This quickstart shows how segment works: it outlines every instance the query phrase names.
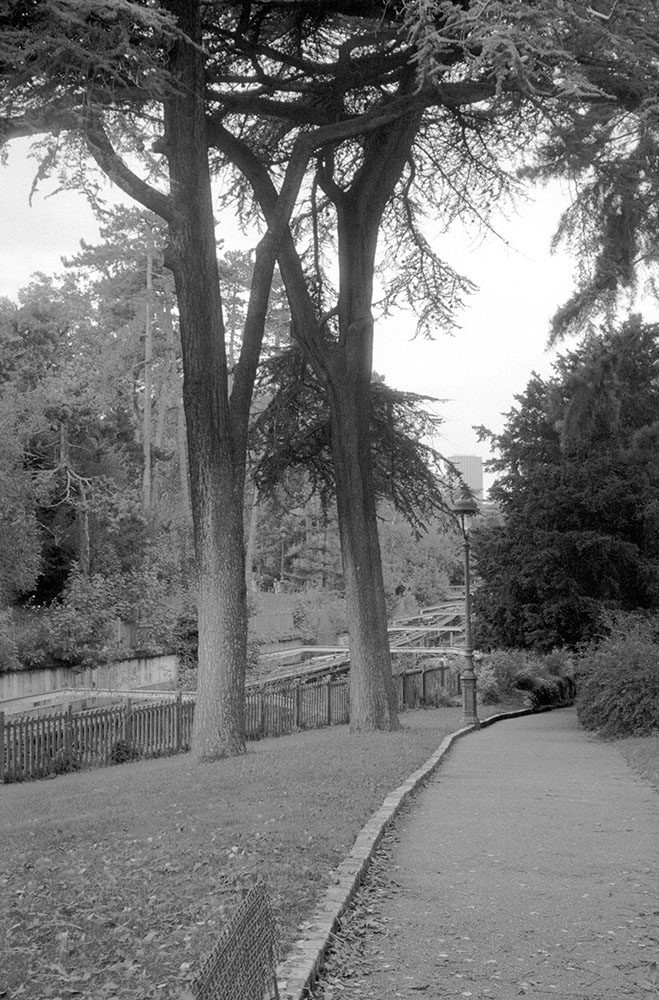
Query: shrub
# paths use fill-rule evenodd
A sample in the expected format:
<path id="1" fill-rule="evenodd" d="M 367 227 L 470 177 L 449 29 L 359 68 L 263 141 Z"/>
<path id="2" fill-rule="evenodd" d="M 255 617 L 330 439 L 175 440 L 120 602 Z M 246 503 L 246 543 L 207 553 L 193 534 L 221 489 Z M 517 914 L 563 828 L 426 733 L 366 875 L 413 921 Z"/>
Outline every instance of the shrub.
<path id="1" fill-rule="evenodd" d="M 527 671 L 529 658 L 527 654 L 518 650 L 498 650 L 486 655 L 482 660 L 478 673 L 480 689 L 482 677 L 484 691 L 489 691 L 489 697 L 496 699 L 485 704 L 492 704 L 498 701 L 514 700 L 518 693 L 516 683 L 518 677 Z"/>
<path id="2" fill-rule="evenodd" d="M 185 690 L 196 688 L 196 677 L 198 657 L 198 629 L 196 608 L 186 608 L 178 616 L 174 625 L 172 637 L 172 652 L 177 655 L 179 662 L 179 686 Z"/>
<path id="3" fill-rule="evenodd" d="M 421 701 L 421 706 L 425 708 L 454 707 L 459 707 L 461 703 L 460 699 L 444 689 L 439 689 L 436 693 Z"/>
<path id="4" fill-rule="evenodd" d="M 483 663 L 478 672 L 478 684 L 477 688 L 480 699 L 484 705 L 491 705 L 498 704 L 502 699 L 500 687 L 494 667 L 490 662 Z"/>
<path id="5" fill-rule="evenodd" d="M 572 679 L 567 677 L 547 677 L 530 673 L 520 675 L 517 681 L 517 689 L 526 692 L 527 700 L 530 707 L 535 708 L 564 704 L 573 700 L 574 696 L 574 683 Z"/>
<path id="6" fill-rule="evenodd" d="M 116 616 L 116 600 L 112 583 L 98 574 L 87 579 L 76 568 L 71 574 L 62 603 L 52 604 L 48 610 L 49 640 L 49 652 L 55 660 L 69 666 L 90 667 L 111 660 L 115 651 L 113 647 Z"/>
<path id="7" fill-rule="evenodd" d="M 112 584 L 116 598 L 115 615 L 125 621 L 131 624 L 133 632 L 132 653 L 143 656 L 154 656 L 170 651 L 173 643 L 175 614 L 172 604 L 171 585 L 160 576 L 156 568 L 151 567 L 122 573 Z"/>
<path id="8" fill-rule="evenodd" d="M 304 638 L 320 645 L 335 645 L 339 637 L 347 632 L 347 617 L 344 594 L 340 592 L 318 589 L 301 592 L 294 608 L 294 624 Z"/>
<path id="9" fill-rule="evenodd" d="M 556 650 L 544 655 L 533 654 L 518 650 L 497 650 L 484 657 L 478 671 L 478 692 L 483 704 L 496 704 L 502 701 L 514 701 L 523 694 L 527 703 L 534 708 L 562 704 L 573 700 L 575 691 L 573 663 L 569 653 L 562 650 Z"/>
<path id="10" fill-rule="evenodd" d="M 13 618 L 10 609 L 0 609 L 0 671 L 12 671 L 20 669 L 20 665 L 18 657 L 18 649 L 14 633 Z"/>
<path id="11" fill-rule="evenodd" d="M 574 658 L 572 653 L 568 650 L 564 648 L 557 648 L 548 653 L 532 658 L 539 661 L 542 670 L 545 674 L 553 677 L 574 678 Z"/>
<path id="12" fill-rule="evenodd" d="M 110 762 L 113 764 L 119 764 L 131 761 L 138 757 L 138 752 L 135 748 L 131 747 L 130 743 L 123 738 L 119 738 L 115 742 L 112 747 L 110 754 Z"/>
<path id="13" fill-rule="evenodd" d="M 659 729 L 659 617 L 649 618 L 631 614 L 620 614 L 608 620 L 607 635 L 587 646 L 579 662 L 577 708 L 580 721 L 586 728 L 598 731 L 600 735 L 608 738 L 649 735 Z"/>
<path id="14" fill-rule="evenodd" d="M 14 608 L 14 617 L 17 624 L 16 641 L 18 658 L 20 662 L 20 669 L 33 669 L 46 668 L 54 665 L 54 661 L 50 653 L 50 628 L 46 610 L 38 607 L 29 606 L 18 611 Z"/>

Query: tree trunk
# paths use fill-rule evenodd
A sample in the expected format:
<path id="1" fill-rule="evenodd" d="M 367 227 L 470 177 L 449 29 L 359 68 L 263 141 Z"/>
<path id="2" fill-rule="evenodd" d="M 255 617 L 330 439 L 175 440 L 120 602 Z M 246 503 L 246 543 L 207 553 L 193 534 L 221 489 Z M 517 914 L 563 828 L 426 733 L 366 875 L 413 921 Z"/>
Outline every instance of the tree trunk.
<path id="1" fill-rule="evenodd" d="M 165 98 L 165 138 L 176 217 L 169 224 L 171 244 L 167 260 L 174 273 L 179 309 L 184 375 L 184 402 L 188 440 L 191 496 L 199 586 L 198 615 L 198 679 L 192 751 L 203 760 L 244 752 L 244 687 L 246 660 L 247 622 L 243 543 L 243 478 L 239 455 L 234 458 L 229 407 L 226 357 L 204 115 L 204 59 L 200 45 L 199 3 L 186 0 L 171 0 L 166 5 L 177 16 L 180 27 L 193 44 L 182 38 L 170 50 L 171 67 L 179 88 Z"/>
<path id="2" fill-rule="evenodd" d="M 251 487 L 248 491 L 247 526 L 246 553 L 245 565 L 246 575 L 246 585 L 249 592 L 254 588 L 254 581 L 253 564 L 258 525 L 258 490 L 256 484 L 252 482 Z"/>
<path id="3" fill-rule="evenodd" d="M 143 430 L 143 455 L 142 500 L 144 514 L 148 516 L 151 505 L 152 465 L 151 461 L 152 441 L 152 375 L 153 353 L 153 249 L 151 228 L 147 225 L 146 293 L 145 310 L 145 335 L 144 380 Z"/>
<path id="4" fill-rule="evenodd" d="M 88 501 L 84 484 L 81 480 L 78 485 L 79 500 L 77 507 L 77 514 L 79 530 L 79 566 L 81 574 L 88 579 L 90 572 L 90 533 Z"/>
<path id="5" fill-rule="evenodd" d="M 337 376 L 330 386 L 332 436 L 339 523 L 347 606 L 350 653 L 350 726 L 353 731 L 398 728 L 396 702 L 394 697 L 381 565 L 374 496 L 370 486 L 369 401 L 369 386 L 362 379 L 352 378 L 347 371 L 344 380 Z"/>
<path id="6" fill-rule="evenodd" d="M 351 207 L 346 204 L 339 209 L 340 262 L 339 327 L 338 349 L 328 371 L 327 385 L 330 403 L 332 448 L 335 472 L 338 514 L 348 614 L 350 654 L 350 725 L 352 730 L 399 729 L 396 696 L 393 683 L 372 468 L 370 423 L 373 326 L 371 303 L 377 227 L 368 226 L 354 227 Z"/>
<path id="7" fill-rule="evenodd" d="M 347 190 L 339 189 L 328 170 L 332 160 L 320 168 L 319 181 L 336 206 L 339 256 L 338 343 L 330 353 L 325 377 L 329 395 L 339 523 L 348 609 L 351 658 L 351 729 L 398 728 L 397 697 L 392 674 L 372 468 L 370 431 L 373 330 L 372 301 L 377 241 L 382 215 L 409 156 L 410 145 L 419 120 L 412 116 L 369 134 L 364 141 L 362 162 Z"/>
<path id="8" fill-rule="evenodd" d="M 187 515 L 190 509 L 188 459 L 185 415 L 183 401 L 181 398 L 177 404 L 177 446 L 179 469 L 179 478 L 181 491 L 182 503 L 184 509 Z"/>
<path id="9" fill-rule="evenodd" d="M 174 329 L 170 302 L 168 298 L 162 304 L 160 312 L 163 325 L 165 330 L 166 340 L 167 369 L 161 380 L 160 389 L 157 395 L 154 443 L 156 449 L 161 450 L 164 441 L 166 420 L 169 412 L 176 407 L 177 403 L 172 401 L 176 399 L 179 388 L 176 367 L 176 353 L 174 341 Z M 160 486 L 162 471 L 162 462 L 157 462 L 153 465 L 151 481 L 151 500 L 152 506 L 158 503 L 160 493 Z"/>

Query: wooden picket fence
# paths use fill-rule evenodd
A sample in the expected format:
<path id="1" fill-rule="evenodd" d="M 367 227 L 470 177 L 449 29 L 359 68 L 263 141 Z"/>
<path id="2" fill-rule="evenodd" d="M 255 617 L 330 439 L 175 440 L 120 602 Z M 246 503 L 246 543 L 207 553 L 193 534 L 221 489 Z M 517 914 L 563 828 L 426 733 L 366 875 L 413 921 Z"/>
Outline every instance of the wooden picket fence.
<path id="1" fill-rule="evenodd" d="M 190 747 L 194 714 L 194 699 L 179 694 L 174 698 L 144 705 L 136 702 L 74 713 L 70 707 L 64 712 L 38 717 L 8 717 L 0 711 L 0 733 L 4 737 L 0 749 L 0 782 L 41 778 L 80 769 L 120 763 L 135 759 L 187 752 Z M 306 680 L 297 680 L 251 688 L 246 693 L 246 735 L 249 740 L 284 735 L 300 730 L 347 723 L 349 719 L 349 680 L 347 672 Z M 441 693 L 459 694 L 459 679 L 455 670 L 441 666 L 403 671 L 397 675 L 399 708 L 408 708 L 441 703 Z"/>
<path id="2" fill-rule="evenodd" d="M 0 782 L 46 777 L 70 771 L 125 762 L 136 758 L 178 753 L 189 749 L 195 705 L 179 696 L 175 699 L 157 703 L 119 705 L 74 713 L 70 706 L 66 711 L 37 717 L 5 717 L 0 711 L 0 733 L 4 733 L 4 753 L 0 753 Z"/>

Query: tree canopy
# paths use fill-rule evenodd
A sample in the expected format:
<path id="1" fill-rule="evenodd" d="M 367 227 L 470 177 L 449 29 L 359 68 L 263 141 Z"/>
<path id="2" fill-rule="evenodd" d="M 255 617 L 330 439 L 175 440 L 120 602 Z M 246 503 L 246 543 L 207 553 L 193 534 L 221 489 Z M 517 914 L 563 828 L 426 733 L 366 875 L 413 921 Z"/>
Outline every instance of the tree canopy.
<path id="1" fill-rule="evenodd" d="M 339 521 L 350 618 L 352 673 L 352 723 L 356 728 L 395 727 L 371 453 L 373 290 L 379 236 L 384 230 L 397 273 L 388 290 L 387 302 L 406 295 L 426 328 L 450 325 L 469 286 L 435 251 L 422 230 L 422 211 L 429 208 L 444 225 L 465 212 L 487 226 L 491 210 L 514 188 L 514 170 L 538 134 L 569 133 L 586 121 L 586 141 L 595 132 L 600 108 L 616 137 L 630 115 L 639 121 L 643 109 L 631 85 L 640 75 L 649 94 L 658 79 L 656 52 L 643 38 L 648 19 L 646 0 L 584 5 L 578 0 L 405 0 L 401 2 L 278 0 L 264 2 L 107 0 L 102 6 L 87 0 L 10 0 L 2 16 L 0 138 L 43 133 L 41 172 L 61 170 L 62 179 L 96 194 L 87 156 L 123 190 L 168 224 L 166 263 L 174 275 L 179 310 L 193 518 L 200 585 L 200 694 L 195 722 L 195 747 L 204 758 L 241 750 L 246 652 L 246 609 L 242 512 L 250 409 L 274 267 L 277 259 L 291 308 L 293 336 L 328 393 Z M 224 170 L 240 214 L 255 210 L 264 231 L 259 243 L 239 356 L 230 374 L 217 255 L 211 174 Z M 336 277 L 325 264 L 333 253 L 339 262 Z"/>
<path id="2" fill-rule="evenodd" d="M 620 305 L 629 309 L 638 291 L 648 286 L 655 290 L 654 273 L 658 257 L 656 192 L 659 181 L 659 87 L 657 77 L 659 50 L 659 8 L 655 0 L 648 2 L 626 2 L 588 6 L 587 13 L 598 17 L 616 37 L 617 64 L 610 63 L 611 46 L 602 36 L 603 48 L 591 56 L 590 79 L 609 97 L 586 106 L 578 116 L 552 118 L 543 131 L 536 158 L 527 175 L 542 181 L 556 176 L 569 179 L 574 196 L 561 221 L 554 240 L 555 250 L 567 245 L 578 261 L 577 286 L 570 297 L 557 311 L 552 324 L 553 341 L 588 328 L 588 323 L 614 319 Z"/>
<path id="3" fill-rule="evenodd" d="M 262 362 L 257 381 L 257 391 L 263 403 L 257 407 L 251 429 L 251 445 L 254 456 L 253 474 L 260 491 L 266 494 L 272 491 L 288 470 L 304 469 L 311 489 L 325 504 L 336 499 L 336 485 L 331 447 L 331 422 L 326 389 L 295 343 Z M 373 444 L 374 482 L 376 499 L 389 501 L 419 533 L 424 531 L 424 523 L 447 511 L 446 500 L 448 484 L 444 475 L 445 459 L 430 443 L 437 437 L 443 421 L 431 408 L 440 401 L 391 388 L 375 373 L 372 382 L 371 431 Z"/>
<path id="4" fill-rule="evenodd" d="M 490 494 L 504 512 L 504 524 L 474 531 L 474 546 L 483 583 L 475 595 L 479 644 L 547 650 L 557 646 L 573 646 L 593 636 L 604 610 L 650 608 L 659 606 L 659 482 L 656 455 L 649 460 L 659 414 L 657 363 L 659 359 L 659 329 L 635 317 L 613 331 L 587 337 L 579 347 L 558 359 L 551 379 L 533 378 L 509 415 L 502 435 L 489 435 L 499 456 L 492 465 L 500 474 Z"/>

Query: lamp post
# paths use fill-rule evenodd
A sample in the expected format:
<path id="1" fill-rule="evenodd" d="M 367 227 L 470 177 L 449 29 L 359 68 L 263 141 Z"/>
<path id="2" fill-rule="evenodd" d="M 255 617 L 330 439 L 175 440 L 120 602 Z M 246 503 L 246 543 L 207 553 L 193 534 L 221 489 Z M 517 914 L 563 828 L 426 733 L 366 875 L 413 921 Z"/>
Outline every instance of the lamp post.
<path id="1" fill-rule="evenodd" d="M 474 668 L 471 626 L 470 560 L 469 530 L 467 520 L 478 512 L 477 505 L 473 499 L 466 497 L 454 501 L 453 509 L 460 519 L 461 530 L 464 542 L 465 610 L 465 650 L 464 654 L 465 668 L 461 676 L 461 682 L 463 701 L 463 725 L 480 725 L 477 713 L 477 681 Z"/>

